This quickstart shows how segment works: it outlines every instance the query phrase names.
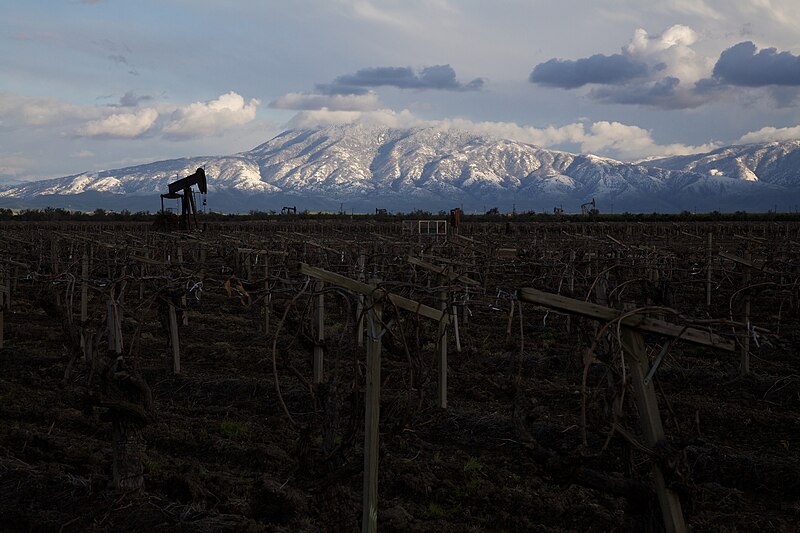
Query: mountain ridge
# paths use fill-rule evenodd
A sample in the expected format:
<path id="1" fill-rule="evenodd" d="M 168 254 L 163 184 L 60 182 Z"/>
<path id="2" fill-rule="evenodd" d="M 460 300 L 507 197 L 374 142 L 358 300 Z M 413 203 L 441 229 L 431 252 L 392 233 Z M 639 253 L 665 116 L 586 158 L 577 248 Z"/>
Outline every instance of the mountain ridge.
<path id="1" fill-rule="evenodd" d="M 84 173 L 8 187 L 0 192 L 0 205 L 19 207 L 47 202 L 57 208 L 84 204 L 113 209 L 117 203 L 153 211 L 159 208 L 158 195 L 167 190 L 167 183 L 204 167 L 209 178 L 209 209 L 222 211 L 277 210 L 291 200 L 301 209 L 370 212 L 379 207 L 398 212 L 420 209 L 440 210 L 462 205 L 469 212 L 487 208 L 552 211 L 554 206 L 564 206 L 566 212 L 575 212 L 580 204 L 595 198 L 601 211 L 636 212 L 699 210 L 768 210 L 779 204 L 786 210 L 800 201 L 800 140 L 725 147 L 703 154 L 655 159 L 635 164 L 598 156 L 545 149 L 529 144 L 465 131 L 430 128 L 397 129 L 362 125 L 341 125 L 322 128 L 287 130 L 250 150 L 227 156 L 180 158 L 116 169 Z"/>

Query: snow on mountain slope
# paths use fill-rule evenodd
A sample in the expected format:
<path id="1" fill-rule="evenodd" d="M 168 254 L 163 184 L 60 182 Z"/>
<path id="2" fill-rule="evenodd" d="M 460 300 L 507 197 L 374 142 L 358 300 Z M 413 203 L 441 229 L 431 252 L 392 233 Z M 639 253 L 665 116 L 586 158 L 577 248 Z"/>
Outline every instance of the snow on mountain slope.
<path id="1" fill-rule="evenodd" d="M 755 181 L 790 187 L 800 187 L 800 140 L 785 141 L 725 147 L 706 154 L 691 156 L 682 156 L 652 160 L 642 164 L 651 167 L 692 172 L 710 176 L 724 176 L 740 180 Z"/>
<path id="2" fill-rule="evenodd" d="M 341 203 L 367 211 L 378 202 L 389 210 L 444 209 L 458 204 L 474 210 L 487 205 L 509 208 L 551 210 L 553 205 L 563 204 L 569 213 L 594 196 L 603 212 L 614 205 L 618 211 L 676 211 L 704 205 L 743 207 L 754 210 L 773 205 L 776 198 L 796 203 L 800 197 L 800 141 L 725 148 L 703 155 L 668 158 L 635 165 L 592 155 L 580 155 L 539 148 L 533 145 L 461 131 L 431 128 L 401 129 L 359 125 L 344 125 L 312 130 L 288 130 L 250 151 L 229 156 L 186 158 L 27 183 L 0 191 L 0 204 L 51 201 L 53 206 L 79 196 L 93 201 L 154 196 L 166 191 L 168 183 L 204 167 L 208 177 L 210 202 L 217 198 L 216 210 L 277 209 L 285 197 L 316 208 L 338 208 Z"/>

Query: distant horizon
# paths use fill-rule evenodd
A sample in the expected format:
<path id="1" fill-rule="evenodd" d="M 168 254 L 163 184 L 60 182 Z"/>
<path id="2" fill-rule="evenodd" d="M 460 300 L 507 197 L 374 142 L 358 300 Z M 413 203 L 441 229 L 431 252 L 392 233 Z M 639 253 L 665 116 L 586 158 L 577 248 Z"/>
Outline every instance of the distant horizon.
<path id="1" fill-rule="evenodd" d="M 351 126 L 290 130 L 248 151 L 225 156 L 201 156 L 173 159 L 22 184 L 0 190 L 0 207 L 42 207 L 49 205 L 89 212 L 97 208 L 156 211 L 169 183 L 194 173 L 198 167 L 204 167 L 209 189 L 208 208 L 223 212 L 269 211 L 296 204 L 305 210 L 335 212 L 344 204 L 349 211 L 364 213 L 380 208 L 407 212 L 416 209 L 434 211 L 460 206 L 467 212 L 483 212 L 494 206 L 503 211 L 552 211 L 555 206 L 565 207 L 565 212 L 580 211 L 580 205 L 595 199 L 601 212 L 670 213 L 685 211 L 714 212 L 790 210 L 800 201 L 800 141 L 788 141 L 725 148 L 713 153 L 653 160 L 635 164 L 591 155 L 549 150 L 531 145 L 453 128 L 369 129 Z"/>
<path id="2" fill-rule="evenodd" d="M 287 128 L 276 133 L 264 142 L 259 143 L 247 150 L 239 151 L 228 154 L 202 155 L 187 155 L 164 159 L 155 159 L 143 161 L 128 166 L 116 168 L 109 168 L 89 169 L 70 174 L 25 180 L 14 178 L 8 178 L 5 182 L 0 175 L 0 191 L 16 186 L 89 174 L 96 174 L 150 165 L 165 161 L 177 161 L 201 158 L 228 157 L 249 152 L 268 142 L 289 132 L 309 130 L 318 131 L 330 126 L 338 126 L 361 125 L 359 124 L 333 124 L 331 125 L 318 125 L 305 128 Z M 604 156 L 590 152 L 584 152 L 564 150 L 553 150 L 581 156 L 595 156 L 616 161 L 627 164 L 637 164 L 648 163 L 669 157 L 679 157 L 698 156 L 729 148 L 787 142 L 800 142 L 800 135 L 796 138 L 744 143 L 718 146 L 705 152 L 673 156 L 661 156 L 632 160 L 618 159 Z M 384 126 L 388 129 L 404 130 L 425 129 L 434 129 L 440 126 L 436 124 L 399 127 Z M 492 138 L 492 135 L 474 131 L 466 130 L 464 132 Z M 514 139 L 498 136 L 494 137 L 498 139 L 514 141 Z M 524 143 L 543 149 L 547 148 L 531 143 Z M 374 124 L 367 126 L 378 127 Z"/>

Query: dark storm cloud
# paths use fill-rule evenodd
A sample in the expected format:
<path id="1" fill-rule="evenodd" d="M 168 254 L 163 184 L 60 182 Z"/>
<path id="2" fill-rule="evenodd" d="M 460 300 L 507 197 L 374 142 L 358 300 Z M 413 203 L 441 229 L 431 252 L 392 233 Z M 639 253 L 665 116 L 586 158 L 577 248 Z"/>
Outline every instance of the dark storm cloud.
<path id="1" fill-rule="evenodd" d="M 713 77 L 723 83 L 736 86 L 759 87 L 772 85 L 787 86 L 800 86 L 800 57 L 787 52 L 779 52 L 774 48 L 765 48 L 756 53 L 757 47 L 752 41 L 744 41 L 722 52 L 713 70 Z"/>
<path id="2" fill-rule="evenodd" d="M 132 91 L 128 91 L 120 98 L 118 106 L 121 107 L 133 107 L 137 106 L 140 102 L 152 100 L 153 98 L 152 96 L 144 95 L 137 95 Z"/>
<path id="3" fill-rule="evenodd" d="M 112 61 L 118 64 L 129 65 L 129 63 L 127 59 L 124 55 L 118 54 L 114 54 L 116 55 L 109 55 L 108 58 Z"/>
<path id="4" fill-rule="evenodd" d="M 576 60 L 569 60 L 553 59 L 535 66 L 529 77 L 530 82 L 544 85 L 569 89 L 577 88 L 589 84 L 619 85 L 643 76 L 647 75 L 648 70 L 646 65 L 620 53 L 609 56 L 597 54 L 590 57 Z"/>
<path id="5" fill-rule="evenodd" d="M 679 91 L 680 81 L 677 77 L 668 76 L 653 83 L 635 83 L 622 86 L 606 86 L 593 88 L 589 94 L 591 98 L 603 103 L 652 106 L 664 109 L 682 109 L 698 107 L 710 99 L 711 96 L 693 91 Z"/>
<path id="6" fill-rule="evenodd" d="M 457 80 L 455 70 L 449 65 L 434 65 L 415 72 L 411 67 L 377 67 L 360 69 L 356 73 L 339 76 L 332 83 L 317 85 L 317 90 L 326 94 L 363 94 L 370 88 L 385 86 L 390 86 L 402 89 L 433 90 L 466 91 L 478 90 L 482 88 L 485 80 L 478 78 L 465 84 Z"/>
<path id="7" fill-rule="evenodd" d="M 324 95 L 336 96 L 353 95 L 361 95 L 366 94 L 371 90 L 366 88 L 353 86 L 339 85 L 335 83 L 331 83 L 327 84 L 316 84 L 315 87 L 317 92 Z"/>

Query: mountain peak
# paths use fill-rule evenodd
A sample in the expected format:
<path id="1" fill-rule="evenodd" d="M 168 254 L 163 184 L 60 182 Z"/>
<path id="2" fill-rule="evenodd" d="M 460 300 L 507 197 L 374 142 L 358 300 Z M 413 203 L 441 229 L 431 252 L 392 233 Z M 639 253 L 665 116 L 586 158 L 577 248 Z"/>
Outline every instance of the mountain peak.
<path id="1" fill-rule="evenodd" d="M 767 210 L 779 203 L 787 209 L 800 198 L 800 140 L 721 148 L 705 154 L 667 158 L 632 164 L 590 154 L 582 155 L 543 149 L 533 145 L 452 128 L 431 127 L 395 128 L 379 125 L 351 124 L 288 130 L 251 150 L 228 156 L 177 159 L 100 172 L 93 172 L 19 185 L 0 192 L 0 205 L 87 205 L 110 208 L 116 203 L 154 211 L 160 205 L 154 201 L 174 178 L 190 174 L 203 166 L 208 177 L 210 207 L 219 211 L 280 210 L 281 205 L 297 205 L 303 209 L 311 209 L 371 211 L 377 206 L 394 211 L 423 208 L 437 211 L 459 205 L 470 211 L 491 208 L 552 211 L 552 205 L 563 205 L 569 213 L 590 198 L 595 198 L 601 211 L 665 211 L 727 209 Z"/>

